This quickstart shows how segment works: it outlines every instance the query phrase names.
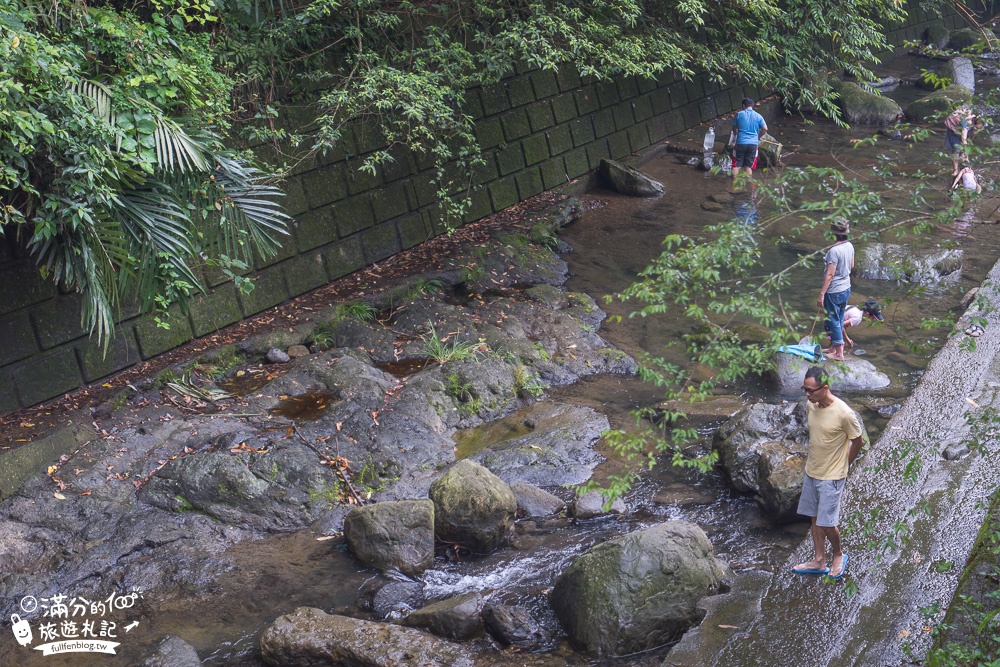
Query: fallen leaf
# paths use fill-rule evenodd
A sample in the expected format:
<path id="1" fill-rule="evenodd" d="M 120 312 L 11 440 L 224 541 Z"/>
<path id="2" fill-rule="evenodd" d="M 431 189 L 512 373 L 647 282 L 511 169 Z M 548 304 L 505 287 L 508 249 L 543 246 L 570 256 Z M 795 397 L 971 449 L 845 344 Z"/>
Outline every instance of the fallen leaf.
<path id="1" fill-rule="evenodd" d="M 91 495 L 92 491 L 90 490 L 78 494 L 81 496 L 87 496 Z"/>
<path id="2" fill-rule="evenodd" d="M 47 475 L 51 475 L 58 470 L 58 467 L 54 465 L 50 465 L 47 469 Z"/>
<path id="3" fill-rule="evenodd" d="M 738 626 L 723 624 L 721 624 L 717 626 L 720 628 L 729 629 L 738 629 Z"/>
<path id="4" fill-rule="evenodd" d="M 906 630 L 901 630 L 898 634 L 898 638 L 902 639 L 903 638 L 910 635 L 910 632 Z"/>
<path id="5" fill-rule="evenodd" d="M 62 500 L 66 500 L 66 497 L 62 494 L 58 492 L 54 492 L 53 495 L 56 499 Z"/>
<path id="6" fill-rule="evenodd" d="M 338 432 L 342 430 L 343 422 L 337 422 L 336 425 L 336 429 Z"/>
<path id="7" fill-rule="evenodd" d="M 20 426 L 24 428 L 31 428 L 35 426 L 35 424 L 30 422 L 22 422 L 21 421 Z"/>
<path id="8" fill-rule="evenodd" d="M 316 538 L 316 541 L 326 541 L 328 540 L 335 539 L 336 536 L 332 535 L 324 535 Z"/>
<path id="9" fill-rule="evenodd" d="M 966 396 L 965 400 L 972 406 L 976 408 L 980 407 L 974 400 Z"/>

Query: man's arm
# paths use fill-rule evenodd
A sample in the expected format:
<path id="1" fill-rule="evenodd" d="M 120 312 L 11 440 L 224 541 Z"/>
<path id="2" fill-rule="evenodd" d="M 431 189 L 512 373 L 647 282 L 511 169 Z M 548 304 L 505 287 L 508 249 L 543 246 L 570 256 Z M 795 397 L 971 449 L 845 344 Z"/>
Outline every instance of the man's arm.
<path id="1" fill-rule="evenodd" d="M 817 301 L 819 306 L 823 307 L 824 303 L 823 303 L 826 292 L 829 287 L 836 270 L 836 264 L 827 264 L 820 292 Z"/>
<path id="2" fill-rule="evenodd" d="M 863 435 L 859 435 L 859 436 L 851 440 L 848 454 L 849 464 L 854 462 L 860 452 L 863 445 Z"/>
<path id="3" fill-rule="evenodd" d="M 768 130 L 767 126 L 765 122 L 761 127 L 758 132 L 758 141 L 760 141 L 764 136 L 767 132 Z"/>

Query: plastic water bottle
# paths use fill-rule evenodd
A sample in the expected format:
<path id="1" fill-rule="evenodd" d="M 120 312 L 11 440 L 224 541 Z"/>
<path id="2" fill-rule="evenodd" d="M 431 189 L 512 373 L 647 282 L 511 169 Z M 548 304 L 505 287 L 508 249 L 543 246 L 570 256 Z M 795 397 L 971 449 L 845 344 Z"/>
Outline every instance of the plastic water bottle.
<path id="1" fill-rule="evenodd" d="M 714 127 L 709 127 L 709 128 L 705 135 L 703 143 L 703 147 L 705 152 L 709 152 L 713 150 L 715 142 L 715 134 Z"/>

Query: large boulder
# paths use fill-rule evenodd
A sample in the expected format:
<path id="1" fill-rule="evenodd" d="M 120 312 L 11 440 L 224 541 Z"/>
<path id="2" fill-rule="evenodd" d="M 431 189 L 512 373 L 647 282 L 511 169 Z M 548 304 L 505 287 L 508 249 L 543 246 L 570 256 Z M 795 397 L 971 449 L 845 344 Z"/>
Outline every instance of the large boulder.
<path id="1" fill-rule="evenodd" d="M 774 137 L 767 132 L 761 139 L 758 149 L 759 167 L 766 168 L 771 168 L 779 166 L 780 158 L 784 146 Z"/>
<path id="2" fill-rule="evenodd" d="M 613 160 L 602 159 L 599 166 L 599 172 L 611 186 L 614 190 L 622 194 L 645 197 L 662 195 L 665 190 L 663 184 L 655 180 L 638 170 Z"/>
<path id="3" fill-rule="evenodd" d="M 949 29 L 942 23 L 933 23 L 925 29 L 924 36 L 924 40 L 928 46 L 938 49 L 943 49 L 948 45 L 950 34 Z"/>
<path id="4" fill-rule="evenodd" d="M 756 403 L 748 406 L 734 417 L 726 422 L 716 431 L 712 446 L 719 456 L 719 464 L 732 485 L 738 492 L 759 495 L 761 491 L 758 476 L 762 444 L 773 442 L 790 441 L 804 448 L 808 443 L 808 430 L 804 403 L 784 402 L 780 404 Z"/>
<path id="5" fill-rule="evenodd" d="M 607 417 L 587 407 L 545 401 L 534 405 L 521 423 L 531 429 L 527 434 L 499 442 L 468 457 L 481 464 L 509 484 L 521 482 L 547 487 L 581 484 L 589 480 L 593 470 L 604 458 L 593 449 L 603 432 L 609 428 Z"/>
<path id="6" fill-rule="evenodd" d="M 902 114 L 902 110 L 896 102 L 890 98 L 862 89 L 857 83 L 831 78 L 829 82 L 838 95 L 837 103 L 847 121 L 852 124 L 890 125 L 895 123 Z"/>
<path id="7" fill-rule="evenodd" d="M 318 609 L 301 606 L 290 614 L 281 616 L 265 630 L 260 639 L 261 654 L 265 663 L 277 667 L 292 665 L 340 665 L 362 667 L 429 667 L 439 665 L 454 667 L 474 667 L 474 658 L 464 647 L 438 638 L 418 630 L 384 623 L 361 620 L 339 615 L 330 615 Z"/>
<path id="8" fill-rule="evenodd" d="M 970 59 L 961 57 L 948 61 L 949 73 L 952 84 L 961 86 L 969 90 L 970 94 L 975 94 L 975 75 L 973 65 Z"/>
<path id="9" fill-rule="evenodd" d="M 963 253 L 962 249 L 946 248 L 936 248 L 928 250 L 916 250 L 896 244 L 873 243 L 865 245 L 857 254 L 856 273 L 859 278 L 878 280 L 892 280 L 923 285 L 932 285 L 944 281 L 954 281 L 960 279 L 963 266 Z"/>
<path id="10" fill-rule="evenodd" d="M 514 521 L 517 505 L 513 492 L 505 482 L 476 462 L 466 459 L 457 463 L 431 485 L 429 495 L 434 504 L 436 534 L 443 541 L 461 545 L 477 553 L 489 553 L 501 545 L 506 537 Z"/>
<path id="11" fill-rule="evenodd" d="M 434 560 L 434 504 L 429 500 L 405 500 L 392 502 L 383 502 L 353 509 L 344 520 L 344 536 L 350 551 L 364 563 L 383 570 L 398 570 L 410 576 L 418 575 L 431 566 Z"/>
<path id="12" fill-rule="evenodd" d="M 909 120 L 916 122 L 923 122 L 928 120 L 936 114 L 942 115 L 961 104 L 968 101 L 971 97 L 971 92 L 963 86 L 952 84 L 944 88 L 933 92 L 909 103 L 905 110 L 906 116 Z"/>
<path id="13" fill-rule="evenodd" d="M 566 506 L 565 502 L 556 496 L 532 484 L 519 482 L 509 485 L 515 496 L 519 510 L 526 518 L 551 516 L 565 510 Z"/>
<path id="14" fill-rule="evenodd" d="M 712 546 L 704 532 L 696 524 L 670 521 L 613 539 L 597 546 L 581 556 L 558 578 L 551 595 L 551 602 L 557 616 L 570 637 L 590 651 L 604 655 L 623 655 L 659 646 L 675 639 L 704 616 L 697 606 L 699 599 L 721 592 L 726 567 L 714 558 Z"/>
<path id="15" fill-rule="evenodd" d="M 949 36 L 948 48 L 956 51 L 963 51 L 973 46 L 979 41 L 983 39 L 981 32 L 970 28 L 961 28 L 951 32 Z"/>
<path id="16" fill-rule="evenodd" d="M 477 592 L 471 592 L 431 604 L 408 615 L 401 621 L 404 625 L 424 629 L 438 636 L 453 640 L 465 640 L 480 634 L 484 628 L 481 613 L 483 602 L 482 596 Z"/>
<path id="17" fill-rule="evenodd" d="M 425 602 L 424 591 L 424 584 L 419 581 L 404 579 L 398 579 L 388 580 L 380 577 L 376 577 L 364 583 L 359 590 L 356 602 L 357 606 L 364 611 L 370 612 L 382 620 L 388 617 L 400 617 L 422 607 Z"/>
<path id="18" fill-rule="evenodd" d="M 831 388 L 835 391 L 852 390 L 875 390 L 887 388 L 891 382 L 889 377 L 877 369 L 872 363 L 855 356 L 847 355 L 843 362 L 828 361 L 824 363 L 824 368 L 828 375 Z M 779 393 L 784 397 L 792 397 L 797 398 L 801 396 L 801 388 L 807 369 L 814 364 L 801 357 L 778 351 L 775 355 L 775 369 L 772 377 Z"/>

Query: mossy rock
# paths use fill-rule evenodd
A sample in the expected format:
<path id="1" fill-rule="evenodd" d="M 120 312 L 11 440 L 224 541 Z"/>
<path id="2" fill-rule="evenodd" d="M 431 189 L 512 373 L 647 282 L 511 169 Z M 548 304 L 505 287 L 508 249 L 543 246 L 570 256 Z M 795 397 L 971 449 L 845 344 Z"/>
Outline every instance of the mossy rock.
<path id="1" fill-rule="evenodd" d="M 925 31 L 924 36 L 924 40 L 927 45 L 938 49 L 942 49 L 946 47 L 949 41 L 950 35 L 949 29 L 943 23 L 936 23 L 928 26 Z"/>
<path id="2" fill-rule="evenodd" d="M 976 30 L 969 28 L 961 28 L 950 33 L 948 44 L 948 48 L 958 51 L 963 51 L 970 48 L 982 39 L 982 33 Z"/>
<path id="3" fill-rule="evenodd" d="M 853 124 L 864 124 L 887 125 L 895 123 L 902 112 L 898 104 L 890 98 L 864 90 L 856 83 L 842 81 L 831 77 L 830 84 L 839 96 L 837 102 L 847 122 Z"/>
<path id="4" fill-rule="evenodd" d="M 906 110 L 906 117 L 915 122 L 924 122 L 937 113 L 943 115 L 955 107 L 971 99 L 971 92 L 963 86 L 950 85 L 945 88 L 929 94 L 910 103 Z"/>

